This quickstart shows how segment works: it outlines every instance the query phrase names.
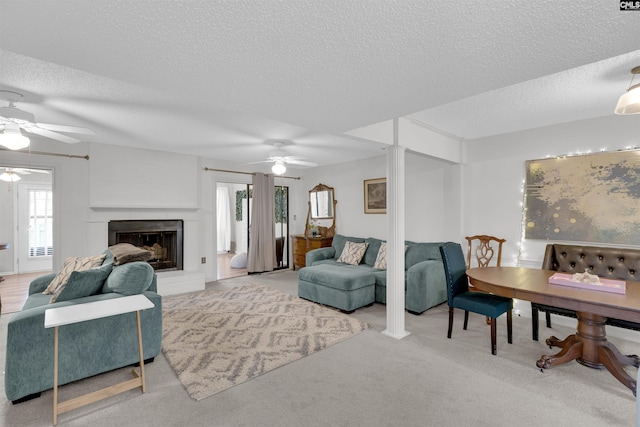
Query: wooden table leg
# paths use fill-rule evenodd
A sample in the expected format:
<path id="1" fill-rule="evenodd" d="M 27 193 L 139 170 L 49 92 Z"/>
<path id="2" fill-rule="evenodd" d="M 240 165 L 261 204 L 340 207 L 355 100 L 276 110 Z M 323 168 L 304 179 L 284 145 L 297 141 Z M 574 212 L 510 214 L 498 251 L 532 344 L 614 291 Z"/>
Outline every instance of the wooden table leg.
<path id="1" fill-rule="evenodd" d="M 636 395 L 636 380 L 629 375 L 624 369 L 617 356 L 620 355 L 619 350 L 609 343 L 610 344 L 599 348 L 599 356 L 600 360 L 604 366 L 612 375 L 633 392 L 634 396 Z"/>
<path id="2" fill-rule="evenodd" d="M 549 368 L 550 366 L 563 364 L 576 359 L 582 354 L 583 343 L 577 339 L 575 335 L 571 335 L 562 341 L 564 345 L 560 351 L 555 355 L 550 356 L 544 355 L 536 362 L 536 367 L 543 369 Z"/>
<path id="3" fill-rule="evenodd" d="M 611 343 L 607 341 L 605 325 L 607 317 L 584 312 L 577 312 L 578 322 L 577 332 L 561 341 L 555 337 L 551 337 L 545 341 L 549 346 L 557 346 L 562 348 L 560 352 L 552 356 L 543 355 L 535 364 L 540 368 L 544 368 L 565 363 L 575 359 L 581 364 L 592 368 L 599 369 L 605 368 L 617 379 L 636 394 L 636 380 L 625 371 L 623 366 L 631 365 L 636 367 L 640 366 L 640 358 L 636 356 L 625 356 Z"/>
<path id="4" fill-rule="evenodd" d="M 57 425 L 58 407 L 58 362 L 59 364 L 58 355 L 58 340 L 59 334 L 58 325 L 54 329 L 54 374 L 53 397 L 53 425 L 55 426 Z"/>
<path id="5" fill-rule="evenodd" d="M 115 395 L 139 387 L 144 394 L 146 390 L 142 334 L 140 312 L 138 309 L 136 316 L 139 355 L 140 359 L 140 373 L 133 369 L 134 379 L 126 381 L 62 402 L 58 402 L 58 367 L 59 363 L 58 352 L 58 347 L 59 327 L 55 325 L 54 334 L 54 376 L 53 399 L 53 425 L 56 426 L 58 415 Z"/>
<path id="6" fill-rule="evenodd" d="M 574 339 L 576 335 L 571 335 L 564 339 L 565 340 L 560 340 L 560 339 L 554 336 L 549 337 L 545 342 L 550 348 L 555 347 L 560 347 L 560 348 L 564 347 L 569 344 L 569 341 Z"/>
<path id="7" fill-rule="evenodd" d="M 137 328 L 138 334 L 138 343 L 140 362 L 141 389 L 142 393 L 146 393 L 146 388 L 144 368 L 144 363 L 143 348 L 142 339 L 141 324 L 140 311 L 136 311 Z"/>

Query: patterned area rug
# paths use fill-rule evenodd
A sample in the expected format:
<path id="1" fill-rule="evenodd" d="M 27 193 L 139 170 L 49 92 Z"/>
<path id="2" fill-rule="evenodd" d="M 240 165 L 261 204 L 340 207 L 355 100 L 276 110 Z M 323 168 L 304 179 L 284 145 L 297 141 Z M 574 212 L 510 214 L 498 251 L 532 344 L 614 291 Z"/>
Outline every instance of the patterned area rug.
<path id="1" fill-rule="evenodd" d="M 223 291 L 208 291 L 163 298 L 163 353 L 191 397 L 196 400 L 200 400 L 318 351 L 370 328 L 367 324 L 352 317 L 265 286 L 247 285 Z"/>

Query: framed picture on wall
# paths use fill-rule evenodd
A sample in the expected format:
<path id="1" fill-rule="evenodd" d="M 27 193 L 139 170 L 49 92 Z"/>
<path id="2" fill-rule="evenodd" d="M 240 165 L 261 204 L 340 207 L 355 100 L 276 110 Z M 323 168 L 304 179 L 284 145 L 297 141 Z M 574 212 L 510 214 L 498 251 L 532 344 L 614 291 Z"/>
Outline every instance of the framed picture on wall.
<path id="1" fill-rule="evenodd" d="M 379 178 L 375 179 L 364 180 L 364 214 L 386 214 L 386 178 Z"/>
<path id="2" fill-rule="evenodd" d="M 526 162 L 525 216 L 524 221 L 525 239 L 536 239 L 562 241 L 607 243 L 633 245 L 640 241 L 640 232 L 638 216 L 640 209 L 640 197 L 638 173 L 640 169 L 640 149 L 618 151 L 532 160 Z"/>

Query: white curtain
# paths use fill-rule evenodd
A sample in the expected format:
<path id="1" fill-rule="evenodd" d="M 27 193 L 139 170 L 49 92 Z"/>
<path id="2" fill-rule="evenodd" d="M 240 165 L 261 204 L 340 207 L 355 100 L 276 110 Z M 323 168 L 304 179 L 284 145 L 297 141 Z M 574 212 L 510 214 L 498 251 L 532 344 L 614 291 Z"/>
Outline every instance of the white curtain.
<path id="1" fill-rule="evenodd" d="M 217 190 L 217 251 L 230 251 L 230 237 L 231 233 L 230 224 L 230 209 L 228 188 L 219 186 Z"/>
<path id="2" fill-rule="evenodd" d="M 248 257 L 248 265 L 247 269 L 249 273 L 256 273 L 269 271 L 273 271 L 276 266 L 275 235 L 274 225 L 275 221 L 275 207 L 274 200 L 275 196 L 273 175 L 265 175 L 257 172 L 253 177 L 253 196 L 251 218 L 250 247 Z"/>

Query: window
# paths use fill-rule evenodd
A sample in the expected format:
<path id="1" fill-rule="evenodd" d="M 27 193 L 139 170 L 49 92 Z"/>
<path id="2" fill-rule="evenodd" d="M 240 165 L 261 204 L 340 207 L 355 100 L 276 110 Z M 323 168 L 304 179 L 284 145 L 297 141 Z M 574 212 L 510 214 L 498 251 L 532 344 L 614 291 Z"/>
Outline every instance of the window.
<path id="1" fill-rule="evenodd" d="M 52 199 L 52 190 L 28 190 L 29 206 L 29 226 L 28 230 L 29 246 L 29 257 L 51 256 L 53 252 L 52 231 L 53 218 Z"/>

